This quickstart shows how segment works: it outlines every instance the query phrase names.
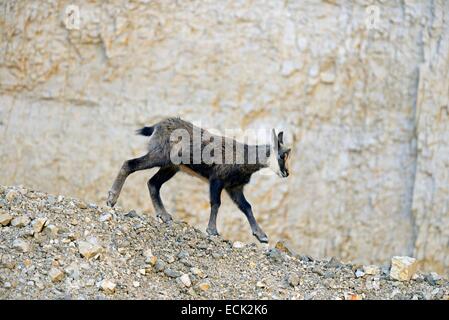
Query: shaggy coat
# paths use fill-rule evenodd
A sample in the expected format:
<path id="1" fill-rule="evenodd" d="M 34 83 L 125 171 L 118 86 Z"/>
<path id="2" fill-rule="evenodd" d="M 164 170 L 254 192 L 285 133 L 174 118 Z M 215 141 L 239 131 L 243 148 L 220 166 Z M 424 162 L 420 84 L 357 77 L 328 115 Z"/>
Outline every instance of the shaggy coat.
<path id="1" fill-rule="evenodd" d="M 168 118 L 150 127 L 144 127 L 136 132 L 141 135 L 149 136 L 148 153 L 142 157 L 129 160 L 124 162 L 109 193 L 107 204 L 111 207 L 115 205 L 127 176 L 134 172 L 159 166 L 159 170 L 148 182 L 149 192 L 158 217 L 167 222 L 171 220 L 171 215 L 167 213 L 160 197 L 160 189 L 162 185 L 173 177 L 177 172 L 181 171 L 200 178 L 209 183 L 211 211 L 207 232 L 211 235 L 218 235 L 216 220 L 221 201 L 221 194 L 224 189 L 233 201 L 246 216 L 249 222 L 254 236 L 261 242 L 268 242 L 268 238 L 257 223 L 253 215 L 251 207 L 243 193 L 243 188 L 250 181 L 252 174 L 263 168 L 268 167 L 282 177 L 288 177 L 288 158 L 291 150 L 284 147 L 282 131 L 277 136 L 273 129 L 271 145 L 250 145 L 242 143 L 230 138 L 214 135 L 203 129 L 195 126 L 191 123 L 178 118 Z M 210 155 L 206 160 L 204 154 Z M 204 153 L 206 149 L 209 153 Z"/>

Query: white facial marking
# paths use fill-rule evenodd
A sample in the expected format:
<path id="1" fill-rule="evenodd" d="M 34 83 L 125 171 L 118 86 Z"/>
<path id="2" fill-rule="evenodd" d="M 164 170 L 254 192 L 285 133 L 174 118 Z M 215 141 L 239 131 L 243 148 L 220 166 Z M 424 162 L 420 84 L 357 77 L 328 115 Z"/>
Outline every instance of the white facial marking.
<path id="1" fill-rule="evenodd" d="M 280 169 L 279 164 L 277 160 L 276 150 L 272 147 L 271 150 L 270 155 L 267 162 L 270 169 L 279 176 L 282 177 L 282 174 Z"/>

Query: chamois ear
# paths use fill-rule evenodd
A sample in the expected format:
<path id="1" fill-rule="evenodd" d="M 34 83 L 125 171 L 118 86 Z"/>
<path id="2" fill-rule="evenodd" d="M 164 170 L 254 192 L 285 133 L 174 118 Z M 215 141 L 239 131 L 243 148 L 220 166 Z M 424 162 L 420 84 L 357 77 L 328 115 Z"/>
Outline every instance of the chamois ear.
<path id="1" fill-rule="evenodd" d="M 278 135 L 278 140 L 280 144 L 283 144 L 283 131 L 281 131 Z"/>

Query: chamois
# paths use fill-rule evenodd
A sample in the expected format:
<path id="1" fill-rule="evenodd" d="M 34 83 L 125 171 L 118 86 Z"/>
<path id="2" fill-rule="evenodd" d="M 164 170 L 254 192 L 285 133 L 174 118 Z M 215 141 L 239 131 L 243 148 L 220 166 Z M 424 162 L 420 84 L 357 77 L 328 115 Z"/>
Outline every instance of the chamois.
<path id="1" fill-rule="evenodd" d="M 116 203 L 123 185 L 127 177 L 136 171 L 159 167 L 158 171 L 147 183 L 151 199 L 157 215 L 163 221 L 168 223 L 172 218 L 163 205 L 160 195 L 161 186 L 176 175 L 179 170 L 201 178 L 209 183 L 211 212 L 206 232 L 210 235 L 218 235 L 216 224 L 217 215 L 221 202 L 221 194 L 224 188 L 233 201 L 246 216 L 254 236 L 262 243 L 268 243 L 268 238 L 256 221 L 249 203 L 246 199 L 243 192 L 244 187 L 250 180 L 252 174 L 263 168 L 269 168 L 281 177 L 289 176 L 288 163 L 290 148 L 284 147 L 283 132 L 276 135 L 274 128 L 271 134 L 271 145 L 250 145 L 242 143 L 230 138 L 213 135 L 207 131 L 179 118 L 168 118 L 150 127 L 144 127 L 136 132 L 138 134 L 150 137 L 148 153 L 141 157 L 125 161 L 122 166 L 108 194 L 107 205 L 113 207 Z M 195 159 L 195 147 L 211 149 L 212 162 L 202 158 Z M 199 146 L 195 146 L 195 130 L 200 133 Z M 188 144 L 183 146 L 180 142 L 180 137 L 186 138 L 183 142 Z M 180 160 L 178 159 L 180 151 L 184 157 Z M 184 132 L 184 136 L 179 136 L 179 132 Z M 238 162 L 239 150 L 241 157 Z"/>

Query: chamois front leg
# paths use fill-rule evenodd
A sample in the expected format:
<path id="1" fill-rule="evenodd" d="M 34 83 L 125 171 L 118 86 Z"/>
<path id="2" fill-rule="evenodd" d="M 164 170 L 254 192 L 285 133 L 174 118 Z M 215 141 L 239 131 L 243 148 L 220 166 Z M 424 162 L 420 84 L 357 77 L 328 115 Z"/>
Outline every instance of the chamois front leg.
<path id="1" fill-rule="evenodd" d="M 251 205 L 249 203 L 246 199 L 243 193 L 243 187 L 239 187 L 231 189 L 227 189 L 228 194 L 234 202 L 245 215 L 246 216 L 252 230 L 253 235 L 262 243 L 268 243 L 268 238 L 264 231 L 261 228 L 256 221 L 252 211 Z"/>
<path id="2" fill-rule="evenodd" d="M 222 181 L 217 179 L 210 180 L 210 198 L 211 210 L 209 222 L 206 231 L 209 235 L 218 236 L 219 234 L 217 230 L 216 223 L 217 216 L 219 208 L 221 204 L 221 194 L 224 185 Z"/>
<path id="3" fill-rule="evenodd" d="M 125 161 L 122 166 L 113 184 L 113 185 L 108 193 L 107 205 L 111 207 L 115 205 L 120 194 L 122 188 L 127 177 L 134 172 L 141 170 L 148 169 L 153 166 L 150 160 L 149 154 L 145 154 L 147 155 L 141 157 Z"/>

